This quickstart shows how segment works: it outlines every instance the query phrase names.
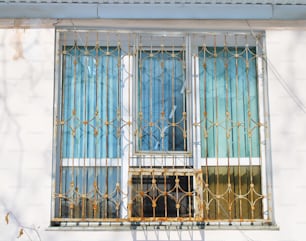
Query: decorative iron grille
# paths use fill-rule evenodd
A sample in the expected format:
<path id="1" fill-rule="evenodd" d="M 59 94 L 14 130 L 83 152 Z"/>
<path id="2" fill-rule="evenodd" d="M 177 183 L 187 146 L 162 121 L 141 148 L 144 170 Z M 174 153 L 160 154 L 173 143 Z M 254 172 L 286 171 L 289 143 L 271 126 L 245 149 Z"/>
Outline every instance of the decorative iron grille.
<path id="1" fill-rule="evenodd" d="M 128 32 L 80 29 L 57 29 L 57 44 L 56 103 L 54 169 L 56 173 L 53 206 L 52 222 L 140 222 L 167 221 L 180 222 L 184 220 L 195 222 L 252 222 L 272 223 L 270 179 L 265 177 L 270 170 L 270 162 L 267 152 L 269 124 L 266 114 L 267 107 L 263 39 L 262 33 L 170 33 Z"/>

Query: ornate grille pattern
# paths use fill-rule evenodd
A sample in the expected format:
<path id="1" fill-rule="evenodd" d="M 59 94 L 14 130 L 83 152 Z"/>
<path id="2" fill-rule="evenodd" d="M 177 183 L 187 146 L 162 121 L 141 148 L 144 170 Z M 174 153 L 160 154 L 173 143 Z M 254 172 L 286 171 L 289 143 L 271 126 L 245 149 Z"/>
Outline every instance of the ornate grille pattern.
<path id="1" fill-rule="evenodd" d="M 58 29 L 56 92 L 55 159 L 54 169 L 56 173 L 52 222 L 80 221 L 85 222 L 115 222 L 129 221 L 133 222 L 168 221 L 180 222 L 184 220 L 200 222 L 271 222 L 271 201 L 265 172 L 269 173 L 265 152 L 265 144 L 268 128 L 264 106 L 264 52 L 261 34 L 229 33 L 169 33 L 161 35 L 156 33 L 108 31 L 100 30 L 76 30 Z"/>
<path id="2" fill-rule="evenodd" d="M 218 45 L 216 36 L 206 36 L 201 47 L 199 47 L 199 84 L 200 106 L 199 122 L 201 135 L 201 156 L 204 161 L 202 165 L 203 181 L 203 198 L 204 216 L 206 220 L 220 220 L 227 219 L 236 221 L 263 219 L 262 201 L 263 197 L 261 186 L 261 163 L 262 159 L 260 149 L 260 128 L 266 124 L 259 121 L 260 110 L 258 104 L 258 75 L 259 71 L 258 64 L 261 49 L 250 45 L 248 35 L 224 35 L 222 47 Z M 212 42 L 211 46 L 206 44 Z"/>
<path id="3" fill-rule="evenodd" d="M 139 99 L 138 103 L 139 109 L 139 151 L 187 151 L 186 111 L 185 74 L 185 59 L 184 38 L 180 39 L 176 39 L 175 46 L 172 42 L 172 46 L 169 50 L 164 46 L 152 46 L 154 40 L 151 36 L 148 49 L 141 43 L 139 51 L 138 68 L 139 66 Z M 174 47 L 182 42 L 178 49 Z"/>
<path id="4" fill-rule="evenodd" d="M 194 191 L 193 186 L 193 171 L 179 170 L 180 169 L 173 170 L 144 169 L 132 171 L 130 173 L 132 179 L 131 212 L 131 220 L 143 220 L 144 218 L 148 218 L 148 220 L 155 220 L 159 218 L 162 220 L 176 220 L 185 218 L 192 219 L 194 211 L 193 202 Z"/>
<path id="5" fill-rule="evenodd" d="M 262 200 L 263 198 L 261 187 L 261 171 L 259 166 L 254 166 L 250 168 L 249 166 L 236 166 L 226 167 L 211 166 L 207 167 L 203 167 L 203 180 L 201 180 L 203 184 L 202 188 L 203 190 L 203 207 L 204 205 L 203 214 L 205 220 L 226 220 L 233 221 L 254 220 L 259 220 L 263 218 Z"/>

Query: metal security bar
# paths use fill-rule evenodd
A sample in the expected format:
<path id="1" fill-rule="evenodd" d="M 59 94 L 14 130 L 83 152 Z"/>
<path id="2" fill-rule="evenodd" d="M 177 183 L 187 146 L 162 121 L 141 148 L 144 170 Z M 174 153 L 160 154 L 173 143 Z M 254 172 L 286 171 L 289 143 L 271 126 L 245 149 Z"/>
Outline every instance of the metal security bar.
<path id="1" fill-rule="evenodd" d="M 57 62 L 55 119 L 55 159 L 54 170 L 56 174 L 54 191 L 52 223 L 60 224 L 66 222 L 178 222 L 182 221 L 220 223 L 251 222 L 272 223 L 270 192 L 266 192 L 270 179 L 266 179 L 270 161 L 265 154 L 267 142 L 266 136 L 268 125 L 265 108 L 265 60 L 262 33 L 166 33 L 162 34 L 136 31 L 119 31 L 80 29 L 57 29 Z"/>

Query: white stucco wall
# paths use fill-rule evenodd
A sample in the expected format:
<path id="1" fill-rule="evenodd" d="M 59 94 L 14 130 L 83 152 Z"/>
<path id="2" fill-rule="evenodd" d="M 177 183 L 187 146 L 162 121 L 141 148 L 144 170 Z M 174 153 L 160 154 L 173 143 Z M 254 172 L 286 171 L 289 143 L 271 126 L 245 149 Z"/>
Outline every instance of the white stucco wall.
<path id="1" fill-rule="evenodd" d="M 1 219 L 0 226 L 0 241 L 14 240 L 18 233 L 18 224 L 11 219 L 10 225 L 5 225 L 4 216 L 6 212 L 11 211 L 22 225 L 38 225 L 42 231 L 49 224 L 48 217 L 50 212 L 51 168 L 52 141 L 53 85 L 54 31 L 41 29 L 32 30 L 20 29 L 13 29 L 9 30 L 0 30 L 0 156 L 0 215 Z M 21 237 L 26 241 L 26 237 Z"/>
<path id="2" fill-rule="evenodd" d="M 53 88 L 54 54 L 54 29 L 0 29 L 0 241 L 21 240 L 38 240 L 37 231 L 42 241 L 115 240 L 196 240 L 219 241 L 244 241 L 248 240 L 265 241 L 305 241 L 306 229 L 306 185 L 304 181 L 306 170 L 306 94 L 306 31 L 290 30 L 267 30 L 267 44 L 270 109 L 273 168 L 275 215 L 279 231 L 273 230 L 234 230 L 154 231 L 67 231 L 49 230 L 51 202 L 52 156 Z M 27 232 L 18 239 L 19 226 L 25 226 L 36 230 L 24 229 Z M 5 214 L 11 211 L 9 224 L 5 224 Z"/>
<path id="3" fill-rule="evenodd" d="M 306 31 L 282 31 L 267 31 L 267 48 L 268 54 L 270 110 L 271 118 L 271 128 L 272 150 L 274 181 L 275 216 L 280 229 L 280 240 L 304 240 L 306 232 L 306 220 L 305 216 L 306 210 L 305 202 L 306 198 L 306 187 L 305 183 L 306 163 L 306 97 L 305 93 L 306 89 Z"/>

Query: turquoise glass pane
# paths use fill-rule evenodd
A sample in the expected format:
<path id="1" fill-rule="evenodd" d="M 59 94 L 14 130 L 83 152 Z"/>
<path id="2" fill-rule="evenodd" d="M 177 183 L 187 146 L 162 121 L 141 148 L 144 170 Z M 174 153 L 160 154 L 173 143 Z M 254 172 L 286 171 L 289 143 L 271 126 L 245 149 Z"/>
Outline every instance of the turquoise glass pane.
<path id="1" fill-rule="evenodd" d="M 256 52 L 255 48 L 237 48 L 231 47 L 227 48 L 221 47 L 213 48 L 201 49 L 199 53 L 199 66 L 200 72 L 199 76 L 200 86 L 201 135 L 201 153 L 202 157 L 259 157 L 258 102 Z"/>

